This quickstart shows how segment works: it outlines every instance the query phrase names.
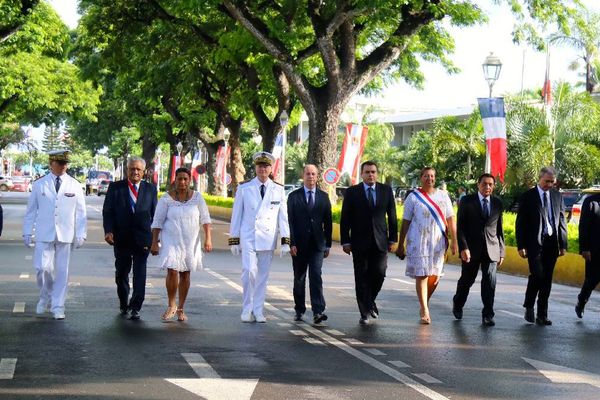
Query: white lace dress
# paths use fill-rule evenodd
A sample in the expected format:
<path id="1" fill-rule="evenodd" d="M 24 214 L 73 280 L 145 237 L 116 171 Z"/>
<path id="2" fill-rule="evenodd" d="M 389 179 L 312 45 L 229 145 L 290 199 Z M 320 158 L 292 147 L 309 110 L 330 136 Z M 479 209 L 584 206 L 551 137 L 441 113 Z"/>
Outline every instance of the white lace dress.
<path id="1" fill-rule="evenodd" d="M 413 278 L 435 275 L 442 276 L 446 250 L 446 241 L 441 231 L 437 225 L 429 209 L 417 199 L 415 195 L 411 194 L 407 198 L 404 204 L 404 208 L 403 219 L 411 222 L 407 235 L 406 242 L 406 275 Z M 454 216 L 454 211 L 452 207 L 452 203 L 446 191 L 436 190 L 433 194 L 429 196 L 439 207 L 446 219 Z"/>
<path id="2" fill-rule="evenodd" d="M 187 202 L 175 201 L 169 194 L 165 193 L 158 202 L 153 221 L 151 228 L 161 228 L 160 239 L 161 246 L 159 254 L 161 268 L 168 268 L 182 272 L 187 271 L 195 271 L 202 268 L 202 250 L 201 237 L 202 225 L 211 223 L 208 207 L 199 192 L 195 192 Z"/>

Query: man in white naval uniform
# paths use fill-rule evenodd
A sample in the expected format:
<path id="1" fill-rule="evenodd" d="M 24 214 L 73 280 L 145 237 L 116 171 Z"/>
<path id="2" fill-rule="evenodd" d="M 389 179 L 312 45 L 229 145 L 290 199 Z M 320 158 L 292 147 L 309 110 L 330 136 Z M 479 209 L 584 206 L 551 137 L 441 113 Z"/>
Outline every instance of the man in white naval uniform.
<path id="1" fill-rule="evenodd" d="M 242 265 L 243 305 L 241 317 L 242 322 L 266 322 L 263 310 L 270 267 L 277 240 L 278 233 L 281 237 L 281 257 L 290 251 L 289 227 L 288 222 L 286 200 L 283 186 L 272 181 L 269 177 L 275 158 L 268 152 L 258 152 L 253 155 L 256 174 L 255 178 L 238 186 L 234 202 L 231 221 L 229 244 L 233 255 L 242 255 Z"/>
<path id="2" fill-rule="evenodd" d="M 61 320 L 65 318 L 65 312 L 64 305 L 67 293 L 68 279 L 68 270 L 71 247 L 79 248 L 83 243 L 86 237 L 86 228 L 87 224 L 85 202 L 82 187 L 78 181 L 66 174 L 69 152 L 65 150 L 57 150 L 49 153 L 50 167 L 50 173 L 34 182 L 23 223 L 23 239 L 26 246 L 31 247 L 35 226 L 35 245 L 33 263 L 36 270 L 37 282 L 40 292 L 39 301 L 36 308 L 36 314 L 44 314 L 49 308 L 54 315 L 54 319 Z"/>

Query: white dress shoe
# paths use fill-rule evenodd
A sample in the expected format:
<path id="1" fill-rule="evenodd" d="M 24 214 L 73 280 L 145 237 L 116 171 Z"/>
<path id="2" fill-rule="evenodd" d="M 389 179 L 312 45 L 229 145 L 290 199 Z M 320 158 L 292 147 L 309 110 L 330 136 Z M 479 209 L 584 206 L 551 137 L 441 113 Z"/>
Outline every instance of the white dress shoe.
<path id="1" fill-rule="evenodd" d="M 48 311 L 48 305 L 44 302 L 40 301 L 37 303 L 36 310 L 36 314 L 41 315 Z"/>
<path id="2" fill-rule="evenodd" d="M 65 318 L 65 314 L 66 313 L 58 311 L 60 312 L 55 312 L 53 313 L 55 321 L 56 320 L 64 320 Z"/>
<path id="3" fill-rule="evenodd" d="M 249 313 L 242 313 L 241 317 L 241 321 L 247 323 L 254 322 L 255 320 L 254 316 L 251 312 Z"/>
<path id="4" fill-rule="evenodd" d="M 256 322 L 261 323 L 266 323 L 266 319 L 264 315 L 260 314 L 258 314 L 254 317 L 256 318 Z"/>

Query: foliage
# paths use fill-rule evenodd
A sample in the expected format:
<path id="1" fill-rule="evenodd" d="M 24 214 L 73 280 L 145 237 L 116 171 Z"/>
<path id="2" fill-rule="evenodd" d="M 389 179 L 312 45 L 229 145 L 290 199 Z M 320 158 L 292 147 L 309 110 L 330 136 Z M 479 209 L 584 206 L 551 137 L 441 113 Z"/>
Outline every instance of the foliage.
<path id="1" fill-rule="evenodd" d="M 234 199 L 232 198 L 225 198 L 221 196 L 216 196 L 203 193 L 203 196 L 207 204 L 207 205 L 216 206 L 227 208 L 233 208 L 233 203 Z"/>
<path id="2" fill-rule="evenodd" d="M 361 161 L 374 160 L 378 165 L 378 180 L 383 182 L 390 183 L 393 181 L 398 182 L 401 178 L 401 172 L 399 167 L 401 158 L 401 150 L 397 147 L 392 146 L 391 143 L 394 137 L 394 130 L 390 125 L 382 124 L 370 124 L 367 139 Z"/>
<path id="3" fill-rule="evenodd" d="M 42 140 L 42 152 L 46 153 L 53 150 L 56 150 L 65 148 L 65 144 L 62 139 L 62 134 L 58 126 L 51 124 L 46 126 L 44 132 L 44 136 Z"/>
<path id="4" fill-rule="evenodd" d="M 285 176 L 286 174 L 285 182 L 291 184 L 295 184 L 301 181 L 303 176 L 303 168 L 306 163 L 308 146 L 308 142 L 300 143 L 290 143 L 286 144 L 285 163 Z"/>

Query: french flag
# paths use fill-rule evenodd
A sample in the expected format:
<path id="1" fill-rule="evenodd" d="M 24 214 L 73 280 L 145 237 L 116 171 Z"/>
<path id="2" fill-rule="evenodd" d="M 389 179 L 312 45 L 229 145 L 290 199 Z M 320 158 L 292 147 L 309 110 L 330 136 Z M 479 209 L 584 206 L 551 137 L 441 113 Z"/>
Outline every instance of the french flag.
<path id="1" fill-rule="evenodd" d="M 353 185 L 357 183 L 358 179 L 360 162 L 364 149 L 368 134 L 368 128 L 369 127 L 351 123 L 346 125 L 346 132 L 337 168 L 341 175 L 347 173 L 350 175 Z"/>
<path id="2" fill-rule="evenodd" d="M 485 171 L 491 173 L 492 175 L 500 178 L 501 182 L 504 182 L 505 175 L 507 164 L 507 151 L 506 122 L 504 104 L 504 98 L 479 98 L 478 101 L 480 113 L 482 118 L 487 147 Z"/>

